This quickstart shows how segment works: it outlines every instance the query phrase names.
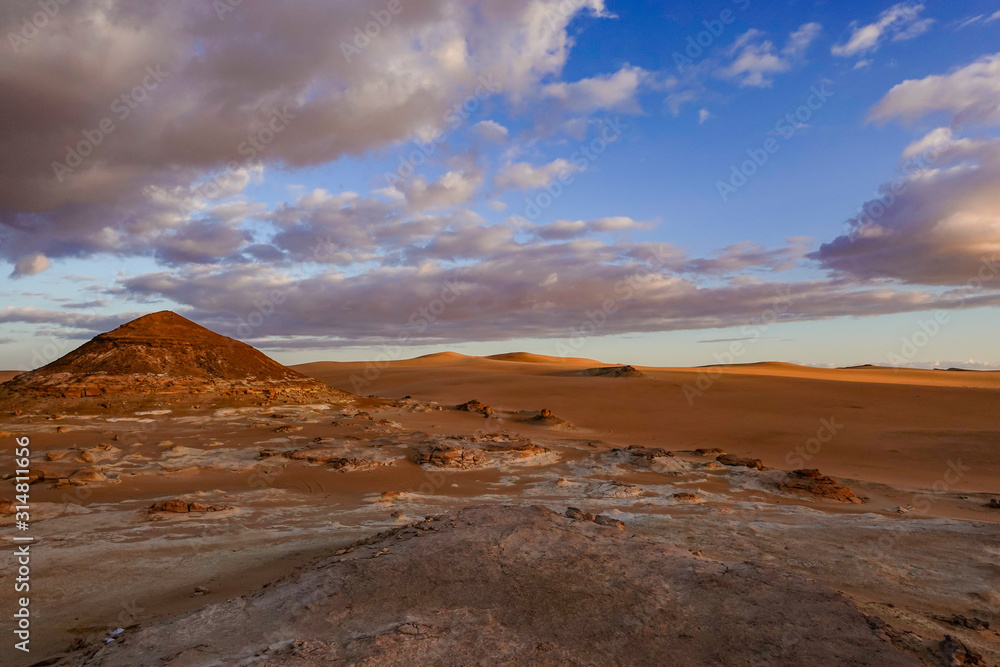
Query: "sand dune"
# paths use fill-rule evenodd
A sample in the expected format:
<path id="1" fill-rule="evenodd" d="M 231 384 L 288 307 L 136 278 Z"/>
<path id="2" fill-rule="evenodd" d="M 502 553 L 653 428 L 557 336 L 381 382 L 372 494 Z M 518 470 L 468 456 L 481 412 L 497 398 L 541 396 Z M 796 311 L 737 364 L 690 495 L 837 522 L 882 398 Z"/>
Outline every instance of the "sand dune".
<path id="1" fill-rule="evenodd" d="M 497 361 L 524 363 L 547 364 L 566 365 L 602 365 L 601 362 L 589 359 L 569 357 L 558 357 L 542 355 L 524 352 L 516 352 L 492 355 L 482 358 Z"/>
<path id="2" fill-rule="evenodd" d="M 469 357 L 459 363 L 391 362 L 373 372 L 364 392 L 456 404 L 475 398 L 497 409 L 515 411 L 548 408 L 566 420 L 617 445 L 640 443 L 671 449 L 690 449 L 721 446 L 727 451 L 760 457 L 771 467 L 818 467 L 828 474 L 914 488 L 929 488 L 947 472 L 949 461 L 971 466 L 963 474 L 962 487 L 983 492 L 992 489 L 1000 472 L 1000 460 L 992 443 L 1000 442 L 1000 373 L 972 373 L 901 369 L 823 369 L 778 363 L 692 368 L 637 367 L 647 378 L 620 379 L 567 374 L 562 363 L 499 363 L 492 359 Z M 351 377 L 359 377 L 372 368 L 368 363 L 320 363 L 294 367 L 339 389 L 352 390 Z M 815 452 L 805 450 L 823 429 L 823 420 L 831 420 L 838 432 Z"/>

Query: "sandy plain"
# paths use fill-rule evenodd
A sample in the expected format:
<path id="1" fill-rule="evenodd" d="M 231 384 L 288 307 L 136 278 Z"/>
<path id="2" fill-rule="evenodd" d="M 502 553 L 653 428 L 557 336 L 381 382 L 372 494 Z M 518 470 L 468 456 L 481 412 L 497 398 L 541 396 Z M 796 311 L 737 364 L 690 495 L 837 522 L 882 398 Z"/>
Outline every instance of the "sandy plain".
<path id="1" fill-rule="evenodd" d="M 366 395 L 342 404 L 161 409 L 85 415 L 20 414 L 2 417 L 3 453 L 8 461 L 14 435 L 28 437 L 44 478 L 32 486 L 35 629 L 31 657 L 13 656 L 9 664 L 32 664 L 53 655 L 60 664 L 105 664 L 101 646 L 117 627 L 129 633 L 254 592 L 366 537 L 471 505 L 542 506 L 562 514 L 571 506 L 622 521 L 629 535 L 652 538 L 713 561 L 776 566 L 839 591 L 866 617 L 878 618 L 894 648 L 925 664 L 945 664 L 941 644 L 947 634 L 958 639 L 987 665 L 1000 664 L 1000 636 L 996 632 L 1000 602 L 1000 511 L 987 506 L 1000 493 L 1000 373 L 863 368 L 817 369 L 775 363 L 705 368 L 637 368 L 638 377 L 606 377 L 586 372 L 608 364 L 519 353 L 482 358 L 446 353 L 384 364 L 320 362 L 294 368 L 335 388 Z M 791 470 L 815 468 L 849 488 L 862 502 L 841 502 L 781 487 Z M 218 510 L 181 513 L 148 511 L 151 504 L 177 498 Z M 725 465 L 701 448 L 761 461 L 764 469 Z M 440 465 L 434 455 L 450 448 L 477 453 L 460 465 Z M 454 409 L 473 398 L 492 408 L 491 416 Z M 84 468 L 102 473 L 97 481 L 72 482 L 73 473 Z M 670 456 L 630 454 L 629 446 L 669 449 Z M 956 625 L 955 616 L 989 622 L 985 630 Z M 12 549 L 4 548 L 4 573 L 11 573 Z M 538 419 L 543 408 L 554 418 Z"/>

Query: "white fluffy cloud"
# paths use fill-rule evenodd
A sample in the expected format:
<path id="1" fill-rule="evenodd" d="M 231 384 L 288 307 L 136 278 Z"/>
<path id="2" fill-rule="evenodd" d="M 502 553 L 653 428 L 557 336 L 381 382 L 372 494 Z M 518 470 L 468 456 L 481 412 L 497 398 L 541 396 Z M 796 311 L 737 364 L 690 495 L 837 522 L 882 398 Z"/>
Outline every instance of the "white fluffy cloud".
<path id="1" fill-rule="evenodd" d="M 779 52 L 771 41 L 763 39 L 763 32 L 752 29 L 740 36 L 728 51 L 733 60 L 718 72 L 722 77 L 738 81 L 741 86 L 754 87 L 769 87 L 773 82 L 773 76 L 790 70 L 801 61 L 809 47 L 822 31 L 822 26 L 817 23 L 808 23 L 801 26 L 789 36 L 785 46 Z"/>
<path id="2" fill-rule="evenodd" d="M 581 113 L 588 113 L 598 110 L 615 110 L 634 114 L 641 110 L 636 98 L 642 87 L 653 79 L 653 75 L 639 67 L 625 66 L 612 75 L 593 77 L 570 83 L 562 82 L 549 84 L 543 87 L 541 95 L 556 101 L 568 110 Z"/>
<path id="3" fill-rule="evenodd" d="M 851 57 L 868 54 L 876 51 L 887 38 L 897 41 L 912 39 L 926 33 L 932 26 L 935 20 L 919 18 L 925 8 L 922 4 L 913 4 L 904 2 L 897 4 L 882 12 L 873 23 L 862 25 L 857 22 L 852 23 L 850 36 L 846 42 L 832 46 L 831 53 L 836 57 Z"/>
<path id="4" fill-rule="evenodd" d="M 502 125 L 492 120 L 485 120 L 477 123 L 473 126 L 473 131 L 477 133 L 482 139 L 498 143 L 505 142 L 509 137 L 509 130 Z"/>
<path id="5" fill-rule="evenodd" d="M 1000 125 L 1000 53 L 984 57 L 973 63 L 945 75 L 936 75 L 917 80 L 908 80 L 895 86 L 872 110 L 869 117 L 874 121 L 883 122 L 896 118 L 911 121 L 933 112 L 949 112 L 957 125 L 972 124 Z"/>
<path id="6" fill-rule="evenodd" d="M 559 158 L 548 164 L 536 166 L 523 162 L 511 163 L 502 168 L 495 178 L 498 187 L 508 189 L 523 189 L 528 190 L 546 187 L 558 178 L 582 171 L 586 168 L 563 158 Z"/>
<path id="7" fill-rule="evenodd" d="M 37 253 L 23 258 L 16 263 L 10 277 L 14 278 L 35 275 L 44 271 L 50 268 L 50 262 L 46 256 Z"/>

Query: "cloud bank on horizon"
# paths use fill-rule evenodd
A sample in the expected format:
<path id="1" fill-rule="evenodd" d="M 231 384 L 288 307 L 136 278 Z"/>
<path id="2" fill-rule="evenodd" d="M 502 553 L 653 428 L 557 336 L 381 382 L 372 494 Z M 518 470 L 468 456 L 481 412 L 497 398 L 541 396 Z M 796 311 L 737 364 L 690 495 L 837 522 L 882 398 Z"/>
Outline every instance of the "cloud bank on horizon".
<path id="1" fill-rule="evenodd" d="M 602 0 L 378 0 L 337 3 L 320 0 L 263 3 L 109 0 L 41 3 L 18 0 L 0 6 L 1 47 L 0 259 L 9 264 L 0 323 L 11 367 L 26 323 L 74 340 L 153 309 L 172 308 L 223 333 L 272 347 L 329 348 L 399 340 L 420 344 L 560 337 L 602 312 L 599 336 L 738 327 L 759 317 L 779 295 L 795 295 L 782 319 L 796 321 L 1000 306 L 1000 57 L 993 11 L 882 2 L 870 11 L 805 5 L 784 18 L 748 0 L 667 3 L 666 10 L 611 7 Z M 833 211 L 790 195 L 841 191 Z M 419 313 L 448 293 L 447 307 L 427 318 Z M 733 201 L 718 201 L 718 183 L 733 185 Z M 826 87 L 834 93 L 817 99 L 808 92 Z"/>

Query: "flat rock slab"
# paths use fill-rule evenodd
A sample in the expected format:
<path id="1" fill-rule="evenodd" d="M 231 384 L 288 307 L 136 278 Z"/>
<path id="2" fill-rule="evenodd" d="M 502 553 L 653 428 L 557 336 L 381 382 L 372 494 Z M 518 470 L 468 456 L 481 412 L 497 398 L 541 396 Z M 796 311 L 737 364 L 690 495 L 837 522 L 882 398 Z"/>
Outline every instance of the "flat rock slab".
<path id="1" fill-rule="evenodd" d="M 131 629 L 110 645 L 94 644 L 62 659 L 61 665 L 269 665 L 568 665 L 855 665 L 906 666 L 921 664 L 876 635 L 859 611 L 833 590 L 789 572 L 750 563 L 728 564 L 700 558 L 665 543 L 635 536 L 616 528 L 571 520 L 541 507 L 480 506 L 385 532 L 254 593 L 146 627 Z"/>

